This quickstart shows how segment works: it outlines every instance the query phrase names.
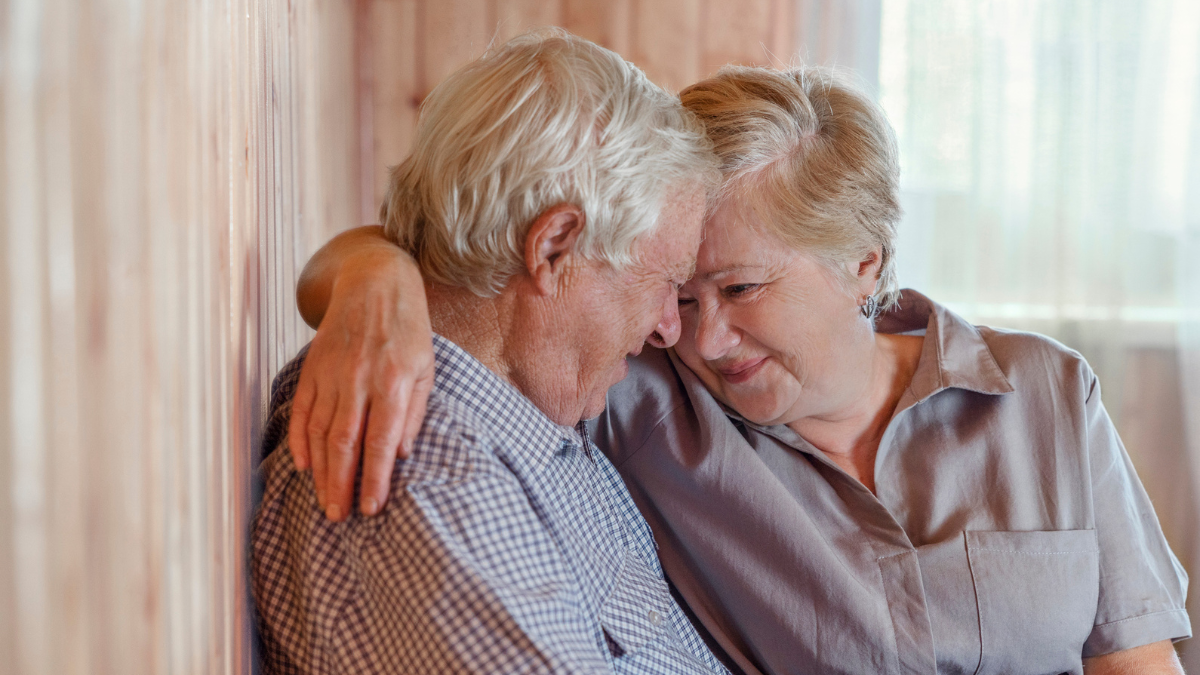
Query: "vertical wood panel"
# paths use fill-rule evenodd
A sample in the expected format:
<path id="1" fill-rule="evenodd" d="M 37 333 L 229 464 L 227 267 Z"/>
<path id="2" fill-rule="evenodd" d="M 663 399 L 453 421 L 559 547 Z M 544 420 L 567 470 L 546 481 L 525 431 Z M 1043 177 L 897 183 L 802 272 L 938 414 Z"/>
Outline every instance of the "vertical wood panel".
<path id="1" fill-rule="evenodd" d="M 796 11 L 796 0 L 773 0 L 771 11 L 771 23 L 767 45 L 774 57 L 771 62 L 772 65 L 792 65 L 797 59 L 798 46 L 796 37 L 794 16 Z"/>
<path id="2" fill-rule="evenodd" d="M 418 73 L 418 54 L 423 44 L 417 30 L 418 9 L 416 0 L 388 0 L 374 3 L 370 9 L 371 25 L 379 28 L 371 37 L 373 62 L 371 69 L 373 93 L 374 151 L 373 167 L 375 208 L 381 203 L 387 184 L 387 168 L 399 163 L 407 155 L 416 123 L 418 110 L 423 94 Z M 376 222 L 373 218 L 366 222 Z"/>
<path id="3" fill-rule="evenodd" d="M 43 429 L 41 406 L 43 323 L 41 315 L 38 260 L 30 253 L 39 249 L 39 229 L 15 227 L 15 223 L 41 221 L 38 180 L 41 169 L 37 142 L 40 112 L 34 101 L 37 86 L 36 63 L 28 54 L 38 48 L 36 41 L 42 18 L 36 7 L 15 8 L 6 18 L 6 41 L 12 52 L 3 65 L 5 100 L 6 263 L 8 317 L 5 335 L 8 377 L 4 382 L 7 403 L 5 440 L 8 479 L 0 509 L 4 509 L 11 539 L 5 542 L 10 577 L 4 578 L 11 606 L 0 610 L 0 614 L 12 617 L 11 663 L 18 669 L 48 668 L 43 637 L 31 629 L 27 621 L 45 621 L 46 582 L 40 577 L 44 564 L 44 548 L 39 538 L 38 490 L 41 486 L 40 435 Z"/>
<path id="4" fill-rule="evenodd" d="M 352 1 L 225 0 L 120 2 L 116 0 L 11 0 L 0 4 L 0 164 L 0 262 L 0 635 L 0 671 L 18 673 L 248 673 L 251 661 L 245 543 L 253 466 L 269 377 L 309 337 L 294 311 L 295 272 L 321 241 L 357 219 L 358 166 Z"/>
<path id="5" fill-rule="evenodd" d="M 699 79 L 701 75 L 700 60 L 702 37 L 700 33 L 702 0 L 634 0 L 633 11 L 632 46 L 627 57 L 642 68 L 651 79 L 674 93 Z"/>
<path id="6" fill-rule="evenodd" d="M 565 0 L 563 10 L 563 27 L 576 34 L 623 55 L 630 53 L 633 9 L 633 0 Z"/>
<path id="7" fill-rule="evenodd" d="M 701 72 L 711 74 L 725 64 L 734 63 L 743 65 L 766 64 L 770 62 L 770 55 L 775 47 L 776 37 L 773 32 L 774 10 L 777 3 L 772 0 L 744 0 L 736 4 L 709 0 L 705 4 L 702 30 L 703 38 L 701 46 Z"/>
<path id="8" fill-rule="evenodd" d="M 15 380 L 12 370 L 14 337 L 10 318 L 14 313 L 10 305 L 4 305 L 0 315 L 0 435 L 0 446 L 8 448 L 0 451 L 0 652 L 9 656 L 12 669 L 16 670 L 19 653 L 16 646 L 19 627 L 17 615 L 16 582 L 16 511 L 11 488 L 14 484 L 14 460 L 18 450 L 13 444 L 16 425 L 12 417 Z M 22 50 L 10 44 L 0 62 L 0 168 L 0 215 L 4 223 L 0 230 L 0 263 L 4 268 L 0 278 L 0 297 L 7 301 L 12 297 L 17 268 L 14 264 L 15 246 L 11 241 L 10 223 L 15 222 L 16 209 L 8 197 L 10 190 L 22 188 L 20 179 L 11 168 L 14 155 L 10 155 L 9 135 L 27 130 L 14 119 L 18 97 L 29 98 L 20 90 L 22 79 L 14 72 L 18 64 L 12 57 Z M 0 35 L 11 41 L 14 12 L 5 6 L 0 6 Z"/>
<path id="9" fill-rule="evenodd" d="M 495 37 L 496 41 L 504 41 L 532 28 L 547 26 L 557 26 L 562 24 L 562 0 L 492 0 L 494 8 L 492 13 L 496 16 Z"/>
<path id="10" fill-rule="evenodd" d="M 423 0 L 420 5 L 424 38 L 421 59 L 422 97 L 447 75 L 459 66 L 482 53 L 491 41 L 494 22 L 490 12 L 494 7 L 490 0 Z"/>

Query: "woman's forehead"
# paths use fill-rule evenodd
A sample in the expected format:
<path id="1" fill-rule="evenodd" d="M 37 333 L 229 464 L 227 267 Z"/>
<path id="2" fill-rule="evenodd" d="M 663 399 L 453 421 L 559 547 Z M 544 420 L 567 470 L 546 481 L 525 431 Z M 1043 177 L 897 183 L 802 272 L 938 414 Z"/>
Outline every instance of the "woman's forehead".
<path id="1" fill-rule="evenodd" d="M 784 242 L 763 226 L 750 209 L 721 206 L 706 222 L 697 265 L 697 277 L 737 267 L 761 267 L 794 252 Z"/>

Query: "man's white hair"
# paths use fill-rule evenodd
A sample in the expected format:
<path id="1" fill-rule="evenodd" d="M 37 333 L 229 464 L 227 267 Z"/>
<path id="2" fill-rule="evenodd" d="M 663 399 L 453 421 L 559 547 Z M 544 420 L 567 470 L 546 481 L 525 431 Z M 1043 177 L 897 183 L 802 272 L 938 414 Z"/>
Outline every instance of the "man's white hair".
<path id="1" fill-rule="evenodd" d="M 621 267 L 632 262 L 634 241 L 654 229 L 670 191 L 687 184 L 712 190 L 720 179 L 714 154 L 699 122 L 672 96 L 649 81 L 641 71 L 611 51 L 560 30 L 549 29 L 516 37 L 448 76 L 423 102 L 412 154 L 391 170 L 389 189 L 379 215 L 388 237 L 415 257 L 426 279 L 468 289 L 486 298 L 500 291 L 524 266 L 524 243 L 530 224 L 546 209 L 565 202 L 582 208 L 586 219 L 576 246 L 582 255 Z"/>

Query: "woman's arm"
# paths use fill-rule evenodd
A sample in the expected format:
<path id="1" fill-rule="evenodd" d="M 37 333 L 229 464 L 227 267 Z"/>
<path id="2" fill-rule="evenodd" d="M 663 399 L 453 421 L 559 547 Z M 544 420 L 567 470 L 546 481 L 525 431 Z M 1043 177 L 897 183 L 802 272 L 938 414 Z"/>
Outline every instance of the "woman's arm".
<path id="1" fill-rule="evenodd" d="M 1085 388 L 1084 417 L 1095 532 L 1099 552 L 1100 588 L 1095 624 L 1084 646 L 1084 652 L 1098 655 L 1083 659 L 1085 673 L 1092 675 L 1125 674 L 1179 674 L 1183 672 L 1171 642 L 1192 635 L 1186 608 L 1187 575 L 1168 545 L 1152 505 L 1102 401 L 1100 383 L 1087 363 L 1080 362 L 1080 376 Z"/>
<path id="2" fill-rule="evenodd" d="M 1083 660 L 1085 675 L 1183 675 L 1184 672 L 1170 640 L 1161 641 Z"/>
<path id="3" fill-rule="evenodd" d="M 311 466 L 318 499 L 328 518 L 338 522 L 349 515 L 361 449 L 363 469 L 359 508 L 366 516 L 377 513 L 386 500 L 396 456 L 407 457 L 424 418 L 426 402 L 433 384 L 432 338 L 423 282 L 414 260 L 382 236 L 382 227 L 368 226 L 349 230 L 332 239 L 315 254 L 302 272 L 297 290 L 298 309 L 306 322 L 317 329 L 302 370 L 294 400 L 288 438 L 295 465 L 302 470 Z"/>
<path id="4" fill-rule="evenodd" d="M 341 232 L 320 248 L 306 264 L 300 275 L 296 291 L 299 312 L 307 324 L 317 330 L 330 303 L 332 293 L 336 282 L 347 283 L 355 272 L 378 281 L 385 275 L 405 275 L 411 272 L 415 277 L 408 280 L 421 282 L 419 273 L 412 258 L 384 237 L 382 226 L 373 225 L 358 227 Z M 424 301 L 423 284 L 411 290 L 418 291 L 422 305 Z"/>

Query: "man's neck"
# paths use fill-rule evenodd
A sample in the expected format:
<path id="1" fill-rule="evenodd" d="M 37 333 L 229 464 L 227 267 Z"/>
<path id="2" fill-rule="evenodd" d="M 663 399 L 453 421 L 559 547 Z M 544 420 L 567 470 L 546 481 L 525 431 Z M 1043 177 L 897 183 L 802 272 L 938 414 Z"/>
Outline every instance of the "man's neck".
<path id="1" fill-rule="evenodd" d="M 512 366 L 505 357 L 505 344 L 504 336 L 509 334 L 512 311 L 513 297 L 504 294 L 491 298 L 482 298 L 465 289 L 429 282 L 425 283 L 432 330 L 462 348 L 486 367 L 506 381 L 513 385 Z"/>
<path id="2" fill-rule="evenodd" d="M 464 350 L 486 367 L 514 387 L 557 424 L 570 427 L 581 419 L 583 402 L 575 388 L 576 380 L 563 374 L 575 372 L 577 365 L 569 349 L 571 342 L 563 332 L 566 320 L 553 321 L 548 317 L 554 313 L 553 302 L 529 292 L 518 277 L 495 297 L 482 298 L 466 290 L 427 282 L 426 289 L 432 329 Z"/>

